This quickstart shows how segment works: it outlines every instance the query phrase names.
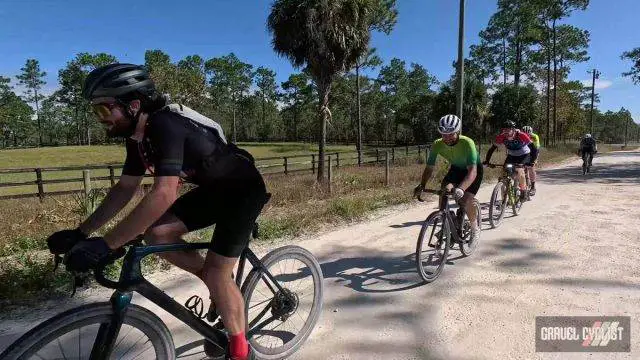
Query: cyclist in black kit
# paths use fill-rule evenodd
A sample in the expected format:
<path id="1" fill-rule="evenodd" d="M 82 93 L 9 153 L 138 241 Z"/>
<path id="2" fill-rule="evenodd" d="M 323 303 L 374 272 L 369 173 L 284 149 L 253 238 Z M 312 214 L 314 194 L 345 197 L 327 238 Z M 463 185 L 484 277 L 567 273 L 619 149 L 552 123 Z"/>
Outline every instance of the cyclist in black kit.
<path id="1" fill-rule="evenodd" d="M 216 224 L 210 249 L 205 258 L 196 252 L 162 253 L 164 258 L 175 265 L 196 275 L 207 284 L 217 313 L 221 316 L 230 336 L 229 357 L 237 360 L 250 358 L 250 349 L 244 333 L 246 325 L 243 299 L 237 286 L 230 275 L 242 251 L 247 244 L 256 219 L 267 199 L 265 184 L 250 155 L 227 141 L 219 125 L 209 119 L 214 126 L 208 126 L 172 109 L 177 104 L 168 105 L 166 100 L 157 91 L 147 71 L 141 66 L 129 64 L 111 64 L 91 71 L 85 82 L 82 95 L 89 101 L 100 122 L 105 126 L 109 137 L 126 137 L 126 159 L 120 180 L 109 192 L 102 204 L 77 229 L 57 232 L 48 239 L 49 249 L 56 254 L 66 254 L 67 269 L 86 272 L 115 250 L 144 231 L 146 243 L 163 244 L 182 242 L 180 237 L 189 232 Z M 147 169 L 155 176 L 152 189 L 128 216 L 102 237 L 86 238 L 111 219 L 131 200 Z M 193 182 L 197 187 L 178 198 L 178 188 L 181 181 Z M 190 109 L 192 115 L 203 116 Z"/>

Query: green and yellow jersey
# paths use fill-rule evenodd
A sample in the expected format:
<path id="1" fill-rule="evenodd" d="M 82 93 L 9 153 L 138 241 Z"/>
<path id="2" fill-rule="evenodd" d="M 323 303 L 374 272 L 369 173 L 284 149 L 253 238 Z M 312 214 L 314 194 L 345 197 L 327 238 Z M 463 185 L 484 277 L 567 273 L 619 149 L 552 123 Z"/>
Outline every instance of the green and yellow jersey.
<path id="1" fill-rule="evenodd" d="M 540 140 L 538 135 L 534 133 L 531 133 L 530 136 L 535 147 L 538 149 L 540 148 Z"/>
<path id="2" fill-rule="evenodd" d="M 457 143 L 452 146 L 447 145 L 442 139 L 439 139 L 434 142 L 431 148 L 427 161 L 427 165 L 434 166 L 438 155 L 442 156 L 453 167 L 464 170 L 471 165 L 481 165 L 482 163 L 475 145 L 474 141 L 470 138 L 463 135 L 460 135 Z"/>

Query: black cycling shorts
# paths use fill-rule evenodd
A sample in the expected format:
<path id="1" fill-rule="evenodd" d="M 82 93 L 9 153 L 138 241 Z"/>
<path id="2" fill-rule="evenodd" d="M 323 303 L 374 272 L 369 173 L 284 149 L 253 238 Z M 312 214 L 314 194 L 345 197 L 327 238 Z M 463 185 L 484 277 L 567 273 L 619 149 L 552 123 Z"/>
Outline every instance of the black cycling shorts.
<path id="1" fill-rule="evenodd" d="M 179 197 L 168 211 L 181 220 L 190 232 L 216 224 L 212 239 L 210 250 L 215 253 L 227 257 L 238 258 L 248 243 L 256 220 L 267 200 L 266 190 L 264 183 L 261 178 L 246 183 L 231 187 L 212 187 L 200 186 Z"/>
<path id="2" fill-rule="evenodd" d="M 451 167 L 448 172 L 445 176 L 440 187 L 444 187 L 448 184 L 452 184 L 456 187 L 460 185 L 468 173 L 468 169 L 462 169 L 455 167 Z M 465 192 L 469 192 L 476 195 L 480 187 L 483 177 L 483 165 L 477 165 L 477 174 L 475 179 Z"/>
<path id="3" fill-rule="evenodd" d="M 505 160 L 505 164 L 515 164 L 526 165 L 531 163 L 531 153 L 519 156 L 517 156 L 507 155 L 507 156 Z"/>

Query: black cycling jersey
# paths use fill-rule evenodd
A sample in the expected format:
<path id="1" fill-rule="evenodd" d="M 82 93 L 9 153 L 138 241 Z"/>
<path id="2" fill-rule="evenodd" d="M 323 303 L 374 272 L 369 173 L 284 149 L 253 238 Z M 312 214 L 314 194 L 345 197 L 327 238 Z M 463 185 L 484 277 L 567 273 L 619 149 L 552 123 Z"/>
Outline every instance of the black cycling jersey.
<path id="1" fill-rule="evenodd" d="M 226 144 L 221 138 L 216 131 L 203 126 L 187 118 L 168 110 L 161 110 L 150 115 L 146 125 L 143 140 L 139 142 L 130 138 L 126 141 L 126 150 L 127 154 L 123 170 L 123 175 L 143 176 L 147 168 L 156 176 L 179 176 L 186 181 L 199 185 L 218 185 L 222 182 L 233 183 L 238 180 L 251 180 L 261 177 L 250 155 L 233 144 Z"/>
<path id="2" fill-rule="evenodd" d="M 596 146 L 596 142 L 594 138 L 583 138 L 581 141 L 580 146 L 581 148 L 586 149 L 594 149 Z"/>

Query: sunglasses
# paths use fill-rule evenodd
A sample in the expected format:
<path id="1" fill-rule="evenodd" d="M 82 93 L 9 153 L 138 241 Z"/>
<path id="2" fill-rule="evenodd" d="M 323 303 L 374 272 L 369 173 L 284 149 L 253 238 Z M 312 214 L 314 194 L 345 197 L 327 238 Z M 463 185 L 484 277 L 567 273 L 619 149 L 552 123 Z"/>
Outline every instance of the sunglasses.
<path id="1" fill-rule="evenodd" d="M 118 102 L 113 102 L 115 103 L 106 103 L 94 104 L 92 105 L 92 109 L 94 113 L 99 119 L 103 120 L 112 114 L 112 110 L 116 107 L 122 105 Z"/>

